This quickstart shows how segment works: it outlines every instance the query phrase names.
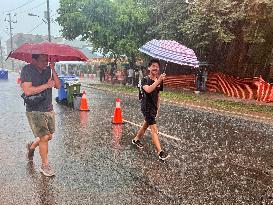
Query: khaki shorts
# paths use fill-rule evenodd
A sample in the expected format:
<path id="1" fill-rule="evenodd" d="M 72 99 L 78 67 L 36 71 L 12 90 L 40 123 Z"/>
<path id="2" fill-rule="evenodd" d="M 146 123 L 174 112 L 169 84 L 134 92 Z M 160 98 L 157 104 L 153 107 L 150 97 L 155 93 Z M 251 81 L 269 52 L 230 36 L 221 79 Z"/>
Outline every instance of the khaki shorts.
<path id="1" fill-rule="evenodd" d="M 48 112 L 43 112 L 33 111 L 31 112 L 26 112 L 29 124 L 35 137 L 39 137 L 39 138 L 47 135 L 52 134 L 55 132 L 55 113 L 54 111 Z"/>

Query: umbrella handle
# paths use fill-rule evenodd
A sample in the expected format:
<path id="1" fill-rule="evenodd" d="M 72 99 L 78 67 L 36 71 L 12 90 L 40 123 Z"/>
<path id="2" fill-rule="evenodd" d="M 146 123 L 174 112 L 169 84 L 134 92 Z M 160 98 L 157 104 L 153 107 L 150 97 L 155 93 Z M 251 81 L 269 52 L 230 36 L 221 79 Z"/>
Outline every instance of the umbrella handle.
<path id="1" fill-rule="evenodd" d="M 53 73 L 51 72 L 53 72 L 51 67 L 52 65 L 55 66 L 55 62 L 53 65 L 52 63 L 54 62 L 50 62 L 49 64 L 50 70 L 50 76 L 51 80 L 53 77 Z"/>
<path id="2" fill-rule="evenodd" d="M 168 62 L 165 64 L 165 66 L 163 70 L 163 74 L 165 74 L 167 68 Z"/>

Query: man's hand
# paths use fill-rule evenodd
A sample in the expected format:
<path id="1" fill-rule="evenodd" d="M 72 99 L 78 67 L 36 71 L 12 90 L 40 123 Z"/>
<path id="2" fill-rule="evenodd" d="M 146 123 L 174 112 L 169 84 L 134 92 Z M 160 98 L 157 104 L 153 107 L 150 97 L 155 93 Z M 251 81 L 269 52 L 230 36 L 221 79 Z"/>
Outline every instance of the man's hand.
<path id="1" fill-rule="evenodd" d="M 161 82 L 165 80 L 166 76 L 166 74 L 161 74 L 157 80 L 151 85 L 144 85 L 143 88 L 145 91 L 145 92 L 150 93 L 158 87 Z"/>
<path id="2" fill-rule="evenodd" d="M 47 83 L 48 88 L 51 88 L 55 86 L 55 81 L 50 78 Z"/>
<path id="3" fill-rule="evenodd" d="M 55 70 L 55 62 L 50 62 L 49 65 L 52 70 Z"/>
<path id="4" fill-rule="evenodd" d="M 158 80 L 160 81 L 160 82 L 165 80 L 166 76 L 166 74 L 164 73 L 162 74 L 161 74 Z"/>
<path id="5" fill-rule="evenodd" d="M 51 78 L 52 78 L 54 82 L 54 86 L 52 86 L 58 89 L 61 87 L 61 84 L 55 69 L 55 62 L 50 62 L 51 74 Z"/>

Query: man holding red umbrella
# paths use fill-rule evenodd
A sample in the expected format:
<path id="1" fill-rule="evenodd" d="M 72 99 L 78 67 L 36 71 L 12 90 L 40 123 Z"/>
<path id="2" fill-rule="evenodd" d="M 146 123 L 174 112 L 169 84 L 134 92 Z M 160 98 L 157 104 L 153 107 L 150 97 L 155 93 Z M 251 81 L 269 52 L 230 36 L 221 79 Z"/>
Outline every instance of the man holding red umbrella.
<path id="1" fill-rule="evenodd" d="M 24 97 L 26 108 L 26 113 L 30 126 L 35 137 L 35 140 L 27 144 L 27 156 L 28 160 L 32 161 L 33 159 L 35 148 L 39 145 L 39 151 L 42 163 L 40 171 L 46 176 L 51 176 L 55 175 L 53 170 L 49 163 L 48 158 L 48 141 L 52 139 L 52 136 L 55 130 L 55 114 L 53 110 L 52 99 L 52 87 L 60 88 L 60 81 L 53 66 L 49 67 L 48 64 L 48 55 L 44 54 L 32 54 L 32 63 L 24 66 L 21 72 L 21 79 L 22 81 L 21 86 L 24 93 Z"/>
<path id="2" fill-rule="evenodd" d="M 25 43 L 9 54 L 8 58 L 12 58 L 30 63 L 23 68 L 21 72 L 22 88 L 24 92 L 22 96 L 26 105 L 27 117 L 31 128 L 36 138 L 35 140 L 27 145 L 28 154 L 27 155 L 29 160 L 33 160 L 34 152 L 36 147 L 39 146 L 39 150 L 42 162 L 41 171 L 45 176 L 53 176 L 54 172 L 48 162 L 48 141 L 52 139 L 52 135 L 55 130 L 55 116 L 52 104 L 52 87 L 59 88 L 60 86 L 60 81 L 53 67 L 52 68 L 48 67 L 48 61 L 52 62 L 63 61 L 87 61 L 88 59 L 82 52 L 74 48 L 64 44 L 60 44 L 49 42 L 43 42 L 41 43 Z"/>

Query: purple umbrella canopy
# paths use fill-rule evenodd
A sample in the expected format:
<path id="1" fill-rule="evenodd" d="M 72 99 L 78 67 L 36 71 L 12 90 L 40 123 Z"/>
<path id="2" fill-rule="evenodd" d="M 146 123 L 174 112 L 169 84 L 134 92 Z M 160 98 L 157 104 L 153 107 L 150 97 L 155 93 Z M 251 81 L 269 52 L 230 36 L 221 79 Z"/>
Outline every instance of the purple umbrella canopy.
<path id="1" fill-rule="evenodd" d="M 159 40 L 153 39 L 142 46 L 139 50 L 140 51 L 154 58 L 157 58 L 165 61 L 170 62 L 176 63 L 182 65 L 186 65 L 195 67 L 199 67 L 199 62 L 193 50 L 175 41 L 169 40 Z"/>

